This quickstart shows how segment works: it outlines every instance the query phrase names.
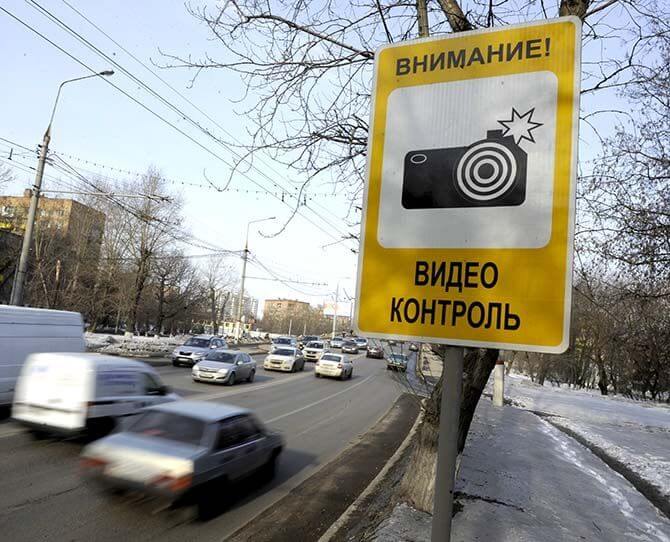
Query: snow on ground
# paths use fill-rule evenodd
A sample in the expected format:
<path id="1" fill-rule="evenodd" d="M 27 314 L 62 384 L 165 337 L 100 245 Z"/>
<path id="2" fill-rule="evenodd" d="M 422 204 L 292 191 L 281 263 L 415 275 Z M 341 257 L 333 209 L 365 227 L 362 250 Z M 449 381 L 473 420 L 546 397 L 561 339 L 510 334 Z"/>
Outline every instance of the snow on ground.
<path id="1" fill-rule="evenodd" d="M 463 456 L 456 486 L 456 500 L 463 508 L 454 515 L 452 526 L 452 542 L 493 541 L 499 542 L 580 541 L 607 541 L 670 542 L 670 520 L 664 516 L 624 478 L 575 440 L 531 412 L 507 406 L 502 408 L 493 407 L 490 400 L 484 398 L 478 406 Z M 427 542 L 430 538 L 430 516 L 401 503 L 396 507 L 367 540 L 378 542 Z"/>
<path id="2" fill-rule="evenodd" d="M 608 424 L 596 426 L 559 417 L 550 417 L 551 422 L 574 432 L 605 452 L 611 457 L 626 465 L 643 479 L 656 487 L 666 499 L 670 500 L 670 431 L 662 428 L 644 427 L 627 425 Z"/>
<path id="3" fill-rule="evenodd" d="M 133 357 L 167 357 L 176 347 L 181 345 L 188 339 L 189 335 L 182 335 L 166 337 L 152 336 L 130 336 L 102 334 L 86 332 L 85 336 L 87 351 Z M 261 338 L 253 336 L 244 339 L 241 344 L 249 343 L 257 344 Z M 227 344 L 233 344 L 229 340 Z"/>
<path id="4" fill-rule="evenodd" d="M 605 451 L 609 456 L 621 462 L 643 479 L 657 488 L 670 500 L 670 409 L 664 404 L 634 401 L 620 397 L 602 396 L 595 391 L 575 390 L 563 387 L 540 386 L 516 375 L 509 375 L 505 381 L 506 397 L 530 410 L 538 411 L 551 415 L 549 419 L 558 425 L 575 432 L 591 444 Z"/>
<path id="5" fill-rule="evenodd" d="M 85 337 L 88 351 L 91 351 L 108 354 L 141 357 L 164 355 L 168 355 L 175 347 L 183 343 L 187 338 L 187 336 L 164 337 L 156 337 L 134 336 L 129 337 L 113 335 L 90 333 L 86 333 Z"/>

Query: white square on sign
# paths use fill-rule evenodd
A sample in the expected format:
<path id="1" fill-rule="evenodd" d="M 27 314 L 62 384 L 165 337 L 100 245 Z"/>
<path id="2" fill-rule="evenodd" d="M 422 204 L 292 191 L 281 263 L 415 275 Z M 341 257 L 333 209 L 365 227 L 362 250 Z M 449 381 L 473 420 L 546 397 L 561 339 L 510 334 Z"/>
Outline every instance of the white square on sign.
<path id="1" fill-rule="evenodd" d="M 400 88 L 393 91 L 388 100 L 383 160 L 378 242 L 386 248 L 541 248 L 549 242 L 552 226 L 557 93 L 557 78 L 551 71 L 528 73 Z"/>

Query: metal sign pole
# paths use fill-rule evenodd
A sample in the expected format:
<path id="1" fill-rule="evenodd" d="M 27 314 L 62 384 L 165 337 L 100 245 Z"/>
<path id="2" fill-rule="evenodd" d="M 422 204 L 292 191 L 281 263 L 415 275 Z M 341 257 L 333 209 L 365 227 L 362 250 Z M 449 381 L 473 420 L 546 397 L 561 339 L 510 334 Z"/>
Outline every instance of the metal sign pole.
<path id="1" fill-rule="evenodd" d="M 451 534 L 451 522 L 452 516 L 457 453 L 464 354 L 464 347 L 447 347 L 444 358 L 443 375 L 443 384 L 440 411 L 439 436 L 431 540 L 433 542 L 449 542 Z"/>

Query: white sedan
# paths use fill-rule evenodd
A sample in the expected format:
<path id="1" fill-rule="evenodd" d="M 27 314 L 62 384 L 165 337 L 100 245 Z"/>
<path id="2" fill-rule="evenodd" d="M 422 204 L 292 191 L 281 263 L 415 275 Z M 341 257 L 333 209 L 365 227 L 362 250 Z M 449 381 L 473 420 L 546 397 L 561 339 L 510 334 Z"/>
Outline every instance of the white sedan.
<path id="1" fill-rule="evenodd" d="M 308 361 L 318 361 L 326 351 L 326 344 L 322 341 L 312 341 L 307 343 L 302 352 L 304 357 Z"/>
<path id="2" fill-rule="evenodd" d="M 315 365 L 315 375 L 317 378 L 324 376 L 339 378 L 343 380 L 352 377 L 353 369 L 353 363 L 345 356 L 341 354 L 325 353 Z"/>
<path id="3" fill-rule="evenodd" d="M 289 372 L 303 371 L 305 361 L 301 352 L 297 347 L 278 347 L 265 358 L 263 366 L 264 370 L 275 370 Z"/>

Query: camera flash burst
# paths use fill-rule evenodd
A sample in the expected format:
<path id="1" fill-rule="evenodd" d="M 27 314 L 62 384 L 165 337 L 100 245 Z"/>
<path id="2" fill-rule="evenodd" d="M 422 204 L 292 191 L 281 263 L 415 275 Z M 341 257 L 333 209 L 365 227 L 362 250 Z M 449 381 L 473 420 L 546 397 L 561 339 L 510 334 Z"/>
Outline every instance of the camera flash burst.
<path id="1" fill-rule="evenodd" d="M 533 108 L 522 115 L 513 107 L 511 119 L 498 121 L 505 129 L 503 135 L 504 137 L 513 136 L 515 143 L 519 144 L 524 139 L 533 143 L 535 142 L 532 131 L 544 124 L 532 121 L 532 118 L 535 109 Z"/>

